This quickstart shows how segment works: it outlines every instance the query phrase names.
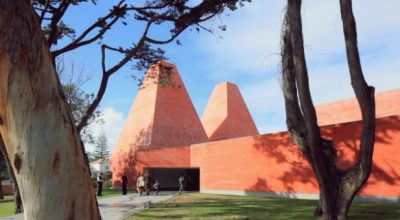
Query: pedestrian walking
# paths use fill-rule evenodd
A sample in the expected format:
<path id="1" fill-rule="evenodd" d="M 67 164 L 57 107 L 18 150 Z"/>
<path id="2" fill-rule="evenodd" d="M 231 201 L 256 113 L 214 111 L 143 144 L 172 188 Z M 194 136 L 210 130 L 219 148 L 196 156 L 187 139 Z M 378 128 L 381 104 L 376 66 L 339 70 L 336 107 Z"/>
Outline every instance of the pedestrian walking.
<path id="1" fill-rule="evenodd" d="M 184 176 L 185 175 L 181 174 L 178 180 L 179 184 L 179 195 L 183 192 L 184 188 Z"/>
<path id="2" fill-rule="evenodd" d="M 156 195 L 158 195 L 160 184 L 157 179 L 156 181 L 155 179 L 155 182 L 153 186 L 154 191 L 155 189 Z"/>
<path id="3" fill-rule="evenodd" d="M 144 176 L 143 174 L 144 179 L 145 189 L 146 195 L 150 195 L 150 192 L 152 187 L 151 183 L 152 185 L 152 181 L 150 173 L 149 174 L 148 170 L 146 170 Z"/>
<path id="4" fill-rule="evenodd" d="M 125 195 L 127 194 L 127 190 L 128 178 L 125 174 L 126 173 L 124 173 L 121 179 L 122 181 L 122 194 Z"/>

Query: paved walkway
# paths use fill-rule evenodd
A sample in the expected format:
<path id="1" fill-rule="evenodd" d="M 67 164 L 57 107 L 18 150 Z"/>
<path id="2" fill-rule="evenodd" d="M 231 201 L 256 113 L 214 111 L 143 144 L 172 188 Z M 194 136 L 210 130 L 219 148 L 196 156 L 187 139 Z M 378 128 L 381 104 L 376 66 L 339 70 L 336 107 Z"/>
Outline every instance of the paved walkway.
<path id="1" fill-rule="evenodd" d="M 127 217 L 139 211 L 149 207 L 153 203 L 161 202 L 170 198 L 175 194 L 171 192 L 160 192 L 158 196 L 153 195 L 147 196 L 138 196 L 138 194 L 129 194 L 125 196 L 117 196 L 98 200 L 101 214 L 103 220 L 122 220 Z M 0 218 L 0 220 L 24 220 L 24 216 L 21 214 L 17 215 L 7 217 Z"/>

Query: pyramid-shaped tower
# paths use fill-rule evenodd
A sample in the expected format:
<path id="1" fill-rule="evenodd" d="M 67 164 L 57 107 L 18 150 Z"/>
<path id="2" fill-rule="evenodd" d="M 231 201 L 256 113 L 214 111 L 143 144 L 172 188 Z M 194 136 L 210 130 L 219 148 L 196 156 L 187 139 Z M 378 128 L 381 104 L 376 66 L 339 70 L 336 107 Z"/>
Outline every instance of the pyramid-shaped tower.
<path id="1" fill-rule="evenodd" d="M 210 99 L 204 112 L 201 121 L 208 136 L 209 140 L 215 140 L 233 138 L 259 134 L 256 126 L 244 101 L 238 88 L 235 84 L 228 82 L 224 82 L 219 84 L 215 87 Z"/>
<path id="2" fill-rule="evenodd" d="M 139 90 L 134 103 L 132 106 L 113 153 L 111 160 L 111 165 L 113 173 L 113 185 L 120 185 L 120 177 L 126 172 L 131 184 L 136 176 L 135 166 L 136 162 L 136 152 L 138 147 L 167 146 L 186 146 L 190 144 L 203 142 L 207 141 L 207 136 L 177 69 L 175 65 L 164 61 L 160 61 L 152 66 L 148 71 Z"/>

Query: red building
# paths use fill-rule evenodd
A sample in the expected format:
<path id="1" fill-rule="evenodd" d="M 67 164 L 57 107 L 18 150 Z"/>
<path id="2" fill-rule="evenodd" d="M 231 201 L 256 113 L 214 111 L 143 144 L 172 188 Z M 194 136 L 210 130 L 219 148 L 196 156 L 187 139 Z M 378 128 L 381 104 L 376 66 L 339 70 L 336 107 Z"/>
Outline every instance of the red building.
<path id="1" fill-rule="evenodd" d="M 148 170 L 154 179 L 158 179 L 163 189 L 174 189 L 178 187 L 178 178 L 180 174 L 185 174 L 187 189 L 210 193 L 246 195 L 256 194 L 300 198 L 317 198 L 319 192 L 317 183 L 311 168 L 302 155 L 298 148 L 291 140 L 287 132 L 259 135 L 256 127 L 237 86 L 228 82 L 217 85 L 200 120 L 176 68 L 172 63 L 160 62 L 149 70 L 130 112 L 111 159 L 114 186 L 120 185 L 120 179 L 123 173 L 127 174 L 130 185 L 134 185 L 138 172 Z M 397 201 L 400 199 L 400 128 L 400 89 L 376 94 L 376 138 L 372 172 L 367 184 L 359 193 L 359 197 Z M 355 98 L 322 105 L 316 107 L 319 122 L 323 135 L 334 141 L 338 151 L 338 163 L 342 168 L 354 164 L 359 147 L 359 139 L 361 132 L 361 117 L 358 105 Z"/>

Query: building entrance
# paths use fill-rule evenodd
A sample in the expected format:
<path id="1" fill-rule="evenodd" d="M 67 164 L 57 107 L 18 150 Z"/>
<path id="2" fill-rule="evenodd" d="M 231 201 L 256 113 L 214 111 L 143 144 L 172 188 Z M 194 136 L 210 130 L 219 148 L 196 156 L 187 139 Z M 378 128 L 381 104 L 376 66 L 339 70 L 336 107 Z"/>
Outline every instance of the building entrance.
<path id="1" fill-rule="evenodd" d="M 160 184 L 160 190 L 167 191 L 171 190 L 172 191 L 179 190 L 179 183 L 178 178 L 179 180 L 180 175 L 184 175 L 184 191 L 199 191 L 200 187 L 200 175 L 199 168 L 166 168 L 152 167 L 148 167 L 143 170 L 147 170 L 150 173 L 152 181 L 158 180 Z"/>

